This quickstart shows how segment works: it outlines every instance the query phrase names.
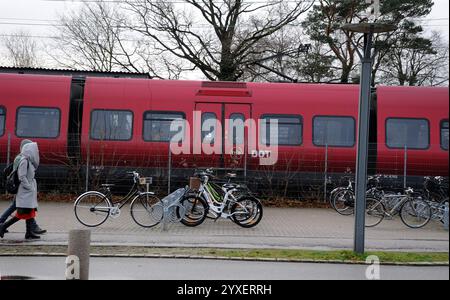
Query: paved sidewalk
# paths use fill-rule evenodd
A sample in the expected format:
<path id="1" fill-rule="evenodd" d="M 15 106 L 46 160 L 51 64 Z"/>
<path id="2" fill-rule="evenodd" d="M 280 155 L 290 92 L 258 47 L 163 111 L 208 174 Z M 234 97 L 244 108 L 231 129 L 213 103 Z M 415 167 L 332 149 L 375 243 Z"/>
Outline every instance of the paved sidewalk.
<path id="1" fill-rule="evenodd" d="M 318 249 L 316 250 L 353 249 L 353 232 L 354 218 L 341 216 L 330 209 L 265 208 L 263 219 L 259 225 L 251 229 L 242 228 L 228 220 L 222 219 L 217 221 L 207 220 L 198 227 L 192 228 L 186 227 L 181 224 L 170 224 L 167 231 L 163 231 L 160 225 L 150 229 L 141 228 L 132 221 L 129 212 L 129 207 L 125 206 L 119 218 L 109 220 L 99 227 L 92 229 L 92 243 L 98 245 L 115 245 L 187 247 L 263 248 Z M 378 227 L 366 229 L 366 249 L 371 250 L 414 251 L 430 251 L 449 252 L 449 234 L 440 223 L 432 222 L 424 228 L 416 230 L 410 229 L 403 225 L 399 219 L 385 220 Z M 68 231 L 74 229 L 85 228 L 75 219 L 72 203 L 41 203 L 38 215 L 38 223 L 49 231 L 40 241 L 27 242 L 23 240 L 25 228 L 24 222 L 20 222 L 12 226 L 9 233 L 0 241 L 0 245 L 9 245 L 28 243 L 35 245 L 46 244 L 67 245 Z M 0 211 L 4 210 L 9 203 L 0 201 Z"/>

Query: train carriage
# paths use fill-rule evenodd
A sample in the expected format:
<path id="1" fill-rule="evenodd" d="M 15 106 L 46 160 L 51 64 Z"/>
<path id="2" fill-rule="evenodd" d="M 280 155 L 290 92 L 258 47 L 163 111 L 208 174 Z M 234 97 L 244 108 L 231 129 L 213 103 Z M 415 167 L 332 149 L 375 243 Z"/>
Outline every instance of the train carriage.
<path id="1" fill-rule="evenodd" d="M 354 85 L 170 81 L 129 78 L 102 78 L 87 76 L 0 74 L 0 164 L 6 163 L 9 143 L 11 155 L 17 153 L 21 138 L 31 138 L 39 143 L 45 167 L 64 167 L 75 162 L 96 167 L 166 169 L 169 160 L 179 176 L 187 176 L 195 167 L 214 167 L 219 169 L 240 171 L 253 174 L 270 170 L 283 176 L 288 172 L 307 179 L 313 174 L 323 175 L 324 170 L 333 175 L 355 170 L 357 136 L 359 87 Z M 369 172 L 403 176 L 405 160 L 408 176 L 448 175 L 448 88 L 400 87 L 378 87 L 374 92 L 371 116 Z M 184 151 L 182 155 L 169 155 L 169 142 L 176 134 L 177 142 Z M 266 154 L 271 157 L 273 149 L 278 149 L 276 165 L 265 166 L 260 164 Z M 269 124 L 276 121 L 279 130 L 275 133 Z M 274 135 L 279 139 L 274 143 L 269 139 Z M 170 124 L 176 124 L 176 129 L 171 131 Z M 212 154 L 207 152 L 212 149 L 217 150 Z"/>

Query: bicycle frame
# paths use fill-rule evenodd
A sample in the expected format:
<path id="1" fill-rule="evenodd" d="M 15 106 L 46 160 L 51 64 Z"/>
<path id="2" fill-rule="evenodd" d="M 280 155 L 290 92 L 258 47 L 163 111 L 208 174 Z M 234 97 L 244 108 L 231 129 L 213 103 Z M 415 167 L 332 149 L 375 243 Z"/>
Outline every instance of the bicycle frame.
<path id="1" fill-rule="evenodd" d="M 113 207 L 117 207 L 120 209 L 124 207 L 129 201 L 133 199 L 137 196 L 143 193 L 139 189 L 138 185 L 135 181 L 129 192 L 123 197 L 119 200 L 114 202 L 112 193 L 111 192 L 110 188 L 104 188 L 106 189 L 106 193 L 104 193 L 105 196 L 110 202 Z"/>
<path id="2" fill-rule="evenodd" d="M 209 178 L 206 178 L 204 183 L 202 182 L 198 191 L 198 195 L 204 198 L 207 202 L 212 213 L 216 216 L 216 218 L 220 217 L 225 218 L 229 218 L 237 213 L 233 213 L 231 214 L 223 211 L 238 200 L 233 195 L 236 191 L 237 193 L 238 189 L 232 189 L 228 190 L 221 188 L 224 193 L 223 200 L 219 201 L 216 197 L 220 197 L 214 189 L 211 183 L 209 183 Z M 245 213 L 249 213 L 246 207 L 239 204 L 245 211 Z"/>
<path id="3" fill-rule="evenodd" d="M 403 204 L 410 200 L 412 198 L 408 195 L 386 195 L 384 196 L 384 200 L 387 198 L 401 198 L 401 200 L 397 201 L 397 202 L 389 211 L 385 211 L 385 212 L 388 217 L 392 217 L 396 215 L 400 212 L 400 208 L 401 208 Z"/>
<path id="4" fill-rule="evenodd" d="M 136 176 L 135 174 L 134 181 L 132 186 L 127 194 L 118 201 L 114 201 L 113 198 L 110 187 L 109 186 L 103 187 L 104 193 L 101 191 L 89 191 L 79 196 L 80 197 L 87 193 L 96 193 L 106 199 L 110 205 L 107 207 L 102 207 L 96 206 L 90 209 L 95 209 L 95 211 L 103 212 L 108 214 L 108 216 L 112 216 L 116 217 L 120 215 L 120 211 L 128 202 L 133 201 L 140 195 L 154 195 L 154 192 L 141 192 Z"/>

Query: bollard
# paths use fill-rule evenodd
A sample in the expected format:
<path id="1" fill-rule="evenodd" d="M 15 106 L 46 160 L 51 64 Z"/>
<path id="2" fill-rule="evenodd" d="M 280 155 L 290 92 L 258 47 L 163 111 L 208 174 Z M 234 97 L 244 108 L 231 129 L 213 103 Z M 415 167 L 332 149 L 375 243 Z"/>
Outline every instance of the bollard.
<path id="1" fill-rule="evenodd" d="M 90 254 L 91 230 L 72 230 L 69 232 L 69 236 L 68 251 L 66 261 L 66 280 L 89 280 L 89 262 Z"/>
<path id="2" fill-rule="evenodd" d="M 449 202 L 446 202 L 445 205 L 444 213 L 444 217 L 443 221 L 445 230 L 449 231 Z"/>

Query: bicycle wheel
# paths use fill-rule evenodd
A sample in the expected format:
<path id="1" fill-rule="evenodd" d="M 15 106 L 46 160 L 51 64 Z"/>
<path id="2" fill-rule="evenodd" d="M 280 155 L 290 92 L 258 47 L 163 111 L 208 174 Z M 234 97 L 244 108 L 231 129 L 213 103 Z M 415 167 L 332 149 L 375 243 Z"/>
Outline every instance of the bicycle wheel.
<path id="1" fill-rule="evenodd" d="M 95 191 L 91 191 L 83 194 L 76 199 L 74 206 L 74 212 L 77 219 L 80 223 L 88 227 L 96 227 L 104 223 L 108 219 L 112 205 L 109 199 L 103 194 Z"/>
<path id="2" fill-rule="evenodd" d="M 366 201 L 365 225 L 365 227 L 374 227 L 381 223 L 383 220 L 385 216 L 385 210 L 384 206 L 382 202 L 373 198 L 367 198 Z"/>
<path id="3" fill-rule="evenodd" d="M 341 188 L 337 188 L 330 192 L 329 201 L 330 206 L 334 209 L 335 209 L 334 204 L 335 199 L 334 201 L 334 199 L 339 192 L 346 189 L 346 188 L 339 187 Z"/>
<path id="4" fill-rule="evenodd" d="M 244 197 L 237 200 L 232 206 L 230 211 L 232 220 L 237 224 L 242 227 L 246 228 L 250 228 L 256 226 L 261 220 L 263 216 L 263 208 L 261 202 L 255 198 L 251 197 Z"/>
<path id="5" fill-rule="evenodd" d="M 150 228 L 155 226 L 160 223 L 163 217 L 164 213 L 164 209 L 162 201 L 157 197 L 149 193 L 145 193 L 137 196 L 132 201 L 130 209 L 131 216 L 135 223 L 142 227 L 146 228 Z"/>
<path id="6" fill-rule="evenodd" d="M 203 199 L 199 197 L 192 195 L 188 195 L 181 200 L 180 203 L 184 208 L 184 217 L 180 211 L 180 208 L 177 207 L 176 212 L 177 218 L 181 220 L 180 222 L 186 226 L 190 227 L 194 227 L 199 225 L 203 223 L 208 213 L 209 209 L 208 203 Z"/>
<path id="7" fill-rule="evenodd" d="M 333 208 L 340 214 L 345 216 L 352 215 L 354 212 L 354 193 L 347 189 L 346 190 L 342 190 L 336 193 L 333 199 Z"/>
<path id="8" fill-rule="evenodd" d="M 402 205 L 400 212 L 400 216 L 403 223 L 407 226 L 411 228 L 416 229 L 421 228 L 428 224 L 431 219 L 431 208 L 429 204 L 421 199 L 410 199 Z"/>

